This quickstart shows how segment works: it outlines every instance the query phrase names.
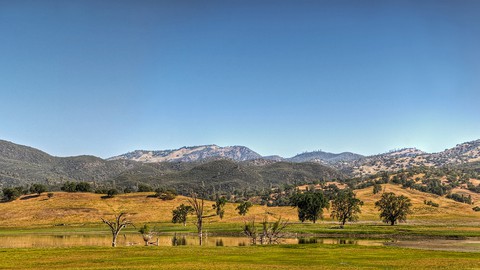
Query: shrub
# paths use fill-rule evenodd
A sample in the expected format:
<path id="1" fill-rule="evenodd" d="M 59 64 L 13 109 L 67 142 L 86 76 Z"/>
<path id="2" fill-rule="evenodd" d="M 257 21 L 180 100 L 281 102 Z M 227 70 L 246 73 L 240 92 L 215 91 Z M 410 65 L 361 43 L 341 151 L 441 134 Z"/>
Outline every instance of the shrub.
<path id="1" fill-rule="evenodd" d="M 67 192 L 75 192 L 76 190 L 76 184 L 77 183 L 68 181 L 66 182 L 62 185 L 61 190 Z"/>
<path id="2" fill-rule="evenodd" d="M 33 184 L 30 188 L 30 192 L 33 193 L 37 193 L 39 195 L 42 193 L 47 191 L 47 187 L 45 185 L 41 184 Z"/>
<path id="3" fill-rule="evenodd" d="M 80 192 L 92 192 L 92 188 L 90 184 L 86 182 L 80 182 L 76 184 L 76 186 L 75 191 Z"/>
<path id="4" fill-rule="evenodd" d="M 156 194 L 154 195 L 160 199 L 165 200 L 172 200 L 176 198 L 177 194 L 177 192 L 176 191 L 172 189 L 159 188 L 155 190 Z"/>
<path id="5" fill-rule="evenodd" d="M 96 190 L 95 188 L 95 193 L 98 194 L 106 194 L 108 193 L 108 189 L 104 188 L 97 188 Z"/>
<path id="6" fill-rule="evenodd" d="M 154 189 L 150 186 L 145 184 L 139 184 L 138 187 L 138 192 L 152 192 L 153 190 Z"/>
<path id="7" fill-rule="evenodd" d="M 81 182 L 77 183 L 68 181 L 66 182 L 65 182 L 61 188 L 62 191 L 71 192 L 92 192 L 92 188 L 90 184 L 86 182 Z"/>
<path id="8" fill-rule="evenodd" d="M 480 212 L 480 207 L 478 206 L 474 207 L 471 209 L 477 212 Z"/>
<path id="9" fill-rule="evenodd" d="M 464 194 L 453 193 L 446 196 L 447 198 L 452 199 L 458 202 L 469 204 L 471 204 L 473 203 L 470 195 L 468 197 L 463 195 Z"/>
<path id="10" fill-rule="evenodd" d="M 439 204 L 434 202 L 430 200 L 429 201 L 425 200 L 424 199 L 424 204 L 427 205 L 434 207 L 439 207 Z"/>
<path id="11" fill-rule="evenodd" d="M 134 192 L 134 189 L 131 187 L 128 187 L 124 188 L 123 192 L 126 193 L 130 193 Z"/>
<path id="12" fill-rule="evenodd" d="M 21 193 L 17 188 L 3 188 L 3 199 L 6 201 L 12 201 L 20 197 Z"/>
<path id="13" fill-rule="evenodd" d="M 119 193 L 117 189 L 113 188 L 111 190 L 110 188 L 107 192 L 107 196 L 109 197 L 113 197 Z"/>

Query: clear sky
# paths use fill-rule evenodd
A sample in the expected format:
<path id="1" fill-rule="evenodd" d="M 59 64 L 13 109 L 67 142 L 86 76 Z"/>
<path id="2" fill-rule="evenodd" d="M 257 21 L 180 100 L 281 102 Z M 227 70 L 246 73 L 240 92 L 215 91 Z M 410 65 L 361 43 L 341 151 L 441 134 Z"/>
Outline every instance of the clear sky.
<path id="1" fill-rule="evenodd" d="M 32 146 L 58 156 L 89 154 L 108 157 L 137 149 L 156 150 L 203 144 L 245 145 L 263 155 L 277 154 L 288 157 L 304 151 L 319 150 L 334 152 L 351 151 L 363 154 L 373 154 L 404 147 L 415 147 L 432 152 L 441 151 L 456 144 L 480 138 L 480 0 L 427 1 L 279 1 L 157 1 L 98 1 L 78 0 L 40 1 L 0 0 L 0 139 Z"/>

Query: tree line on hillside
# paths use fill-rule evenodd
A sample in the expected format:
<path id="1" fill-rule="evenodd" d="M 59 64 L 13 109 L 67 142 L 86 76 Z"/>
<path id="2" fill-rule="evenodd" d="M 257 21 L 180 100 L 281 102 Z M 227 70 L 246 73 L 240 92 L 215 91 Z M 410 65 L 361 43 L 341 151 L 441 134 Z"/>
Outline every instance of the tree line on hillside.
<path id="1" fill-rule="evenodd" d="M 40 195 L 45 192 L 48 192 L 48 198 L 52 197 L 53 193 L 48 191 L 57 190 L 43 184 L 33 184 L 29 186 L 4 187 L 2 190 L 3 198 L 3 202 L 9 202 L 14 200 L 23 195 L 35 194 Z M 68 192 L 70 193 L 81 192 L 101 194 L 105 194 L 104 198 L 111 198 L 121 193 L 122 192 L 115 188 L 100 188 L 94 189 L 90 183 L 86 182 L 79 182 L 67 181 L 60 187 L 60 191 Z M 175 189 L 161 187 L 154 189 L 148 185 L 143 184 L 139 184 L 135 192 L 155 192 L 155 194 L 150 196 L 165 200 L 172 200 L 178 195 Z M 123 190 L 124 194 L 134 192 L 133 190 Z"/>
<path id="2" fill-rule="evenodd" d="M 469 204 L 473 204 L 472 196 L 467 196 L 462 194 L 454 193 L 454 189 L 462 189 L 477 193 L 480 193 L 480 184 L 474 185 L 469 179 L 480 179 L 480 172 L 469 167 L 450 167 L 446 166 L 441 168 L 425 167 L 413 167 L 406 170 L 401 170 L 394 172 L 381 172 L 367 177 L 347 179 L 343 182 L 353 189 L 361 189 L 373 186 L 375 190 L 380 184 L 389 183 L 399 185 L 403 188 L 417 190 L 423 192 L 441 196 L 460 202 Z"/>

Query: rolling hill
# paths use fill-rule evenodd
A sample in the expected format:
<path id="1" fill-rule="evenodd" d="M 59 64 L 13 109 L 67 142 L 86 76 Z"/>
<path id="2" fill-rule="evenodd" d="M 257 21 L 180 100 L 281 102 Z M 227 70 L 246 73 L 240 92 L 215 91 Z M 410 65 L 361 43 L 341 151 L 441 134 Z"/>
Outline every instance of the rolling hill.
<path id="1" fill-rule="evenodd" d="M 188 190 L 196 189 L 200 186 L 213 187 L 217 190 L 230 191 L 237 189 L 257 190 L 285 184 L 296 184 L 327 180 L 340 179 L 346 177 L 336 170 L 317 163 L 302 163 L 274 162 L 262 165 L 256 165 L 251 162 L 235 162 L 231 160 L 215 160 L 204 163 L 190 163 L 188 168 L 176 171 L 172 170 L 156 169 L 160 164 L 152 166 L 145 166 L 140 171 L 136 168 L 122 172 L 121 174 L 114 178 L 115 181 L 124 185 L 134 185 L 139 182 L 147 183 L 151 185 L 160 185 L 170 187 L 175 187 L 178 191 L 188 194 Z M 162 163 L 163 166 L 167 166 L 173 163 Z"/>
<path id="2" fill-rule="evenodd" d="M 186 203 L 186 197 L 180 196 L 170 201 L 163 201 L 157 198 L 148 197 L 149 193 L 136 193 L 124 194 L 108 199 L 102 199 L 100 194 L 55 192 L 53 198 L 47 198 L 46 193 L 39 196 L 25 196 L 12 202 L 0 203 L 0 227 L 18 227 L 64 225 L 94 224 L 101 226 L 101 217 L 107 217 L 120 211 L 125 211 L 130 213 L 132 221 L 137 224 L 148 222 L 171 222 L 171 210 L 182 203 Z M 433 225 L 444 224 L 478 224 L 480 217 L 480 212 L 474 212 L 471 205 L 460 203 L 438 196 L 408 189 L 404 189 L 397 185 L 386 184 L 381 187 L 386 192 L 393 192 L 399 195 L 404 195 L 410 198 L 413 204 L 413 213 L 408 218 L 408 224 L 429 224 Z M 221 220 L 216 216 L 208 218 L 206 223 L 242 223 L 246 219 L 250 219 L 257 215 L 259 221 L 266 212 L 277 217 L 281 216 L 293 222 L 298 221 L 296 209 L 288 206 L 282 207 L 271 207 L 254 205 L 246 217 L 239 216 L 235 210 L 236 204 L 227 203 L 225 217 Z M 381 194 L 372 194 L 372 187 L 355 191 L 357 195 L 364 203 L 360 217 L 360 222 L 380 223 L 374 204 L 380 198 Z M 439 207 L 434 207 L 423 204 L 424 200 L 431 200 L 439 204 Z M 324 214 L 325 220 L 320 222 L 332 222 L 328 210 Z M 211 206 L 214 202 L 207 202 L 207 212 L 213 214 Z"/>
<path id="3" fill-rule="evenodd" d="M 244 146 L 221 147 L 213 145 L 180 148 L 175 150 L 153 151 L 136 151 L 106 160 L 93 156 L 55 157 L 37 149 L 0 140 L 0 187 L 42 183 L 58 189 L 65 181 L 88 181 L 95 187 L 135 187 L 142 182 L 157 187 L 161 186 L 177 188 L 181 193 L 199 185 L 204 185 L 221 190 L 236 189 L 261 189 L 288 184 L 297 184 L 372 175 L 382 171 L 396 171 L 413 167 L 469 166 L 474 170 L 479 168 L 480 154 L 480 140 L 464 143 L 438 153 L 429 154 L 414 148 L 401 149 L 383 154 L 366 157 L 348 152 L 336 154 L 319 151 L 303 153 L 289 159 L 276 156 L 264 157 Z"/>
<path id="4" fill-rule="evenodd" d="M 66 181 L 86 181 L 91 183 L 96 187 L 110 187 L 114 185 L 121 188 L 136 186 L 140 183 L 146 183 L 155 186 L 173 187 L 181 191 L 185 191 L 201 185 L 223 189 L 244 189 L 258 189 L 285 184 L 303 183 L 307 181 L 328 180 L 346 177 L 336 170 L 317 163 L 296 163 L 267 161 L 259 163 L 257 159 L 250 161 L 237 161 L 230 159 L 221 159 L 217 157 L 203 158 L 197 161 L 185 162 L 178 161 L 162 162 L 140 162 L 124 159 L 105 160 L 92 156 L 62 157 L 55 157 L 33 148 L 4 141 L 0 141 L 0 186 L 6 186 L 27 185 L 35 183 L 43 183 L 57 188 Z M 244 149 L 248 155 L 252 153 Z"/>

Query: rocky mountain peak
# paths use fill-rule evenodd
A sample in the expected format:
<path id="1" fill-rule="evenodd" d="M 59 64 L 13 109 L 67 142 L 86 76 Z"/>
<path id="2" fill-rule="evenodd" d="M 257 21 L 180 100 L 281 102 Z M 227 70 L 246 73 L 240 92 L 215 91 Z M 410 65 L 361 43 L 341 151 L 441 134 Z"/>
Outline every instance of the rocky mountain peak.
<path id="1" fill-rule="evenodd" d="M 243 161 L 261 158 L 262 156 L 250 149 L 244 146 L 230 146 L 222 147 L 215 145 L 200 145 L 202 146 L 182 147 L 177 149 L 153 151 L 149 150 L 137 150 L 121 155 L 110 158 L 110 160 L 126 159 L 136 161 L 148 163 L 163 162 L 190 162 L 214 158 L 224 158 L 236 161 Z"/>

